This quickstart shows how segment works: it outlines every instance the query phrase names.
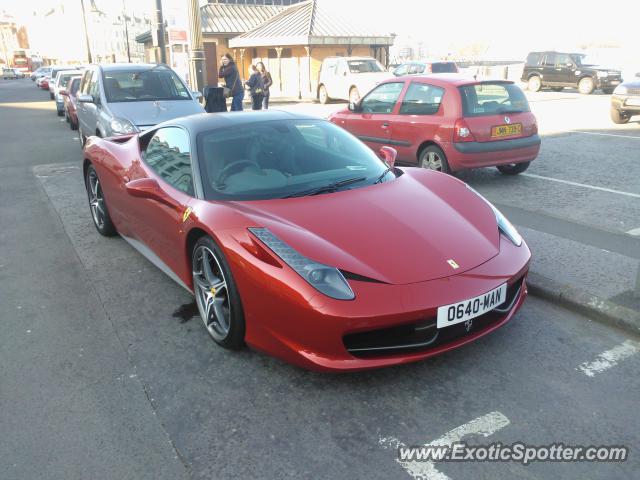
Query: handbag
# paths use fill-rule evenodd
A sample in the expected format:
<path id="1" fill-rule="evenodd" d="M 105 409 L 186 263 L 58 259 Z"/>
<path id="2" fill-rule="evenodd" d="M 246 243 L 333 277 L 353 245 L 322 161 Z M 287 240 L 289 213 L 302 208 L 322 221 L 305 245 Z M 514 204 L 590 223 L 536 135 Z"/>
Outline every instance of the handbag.
<path id="1" fill-rule="evenodd" d="M 224 98 L 228 98 L 232 96 L 232 89 L 231 89 L 226 86 L 224 86 L 223 89 L 223 96 Z M 239 74 L 240 73 L 237 73 L 235 81 L 232 87 L 233 88 L 235 88 L 236 85 L 238 80 Z"/>

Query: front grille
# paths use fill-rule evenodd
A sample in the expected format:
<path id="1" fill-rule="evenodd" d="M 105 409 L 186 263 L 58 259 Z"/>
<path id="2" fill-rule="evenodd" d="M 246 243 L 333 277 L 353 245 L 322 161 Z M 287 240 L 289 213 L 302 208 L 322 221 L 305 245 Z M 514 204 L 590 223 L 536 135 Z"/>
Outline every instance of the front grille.
<path id="1" fill-rule="evenodd" d="M 502 319 L 513 307 L 522 287 L 524 276 L 507 288 L 506 301 L 500 306 L 473 319 L 473 326 L 467 331 L 465 322 L 438 330 L 436 317 L 419 320 L 413 323 L 394 327 L 349 334 L 343 336 L 343 342 L 348 352 L 359 358 L 369 358 L 386 355 L 403 354 L 428 350 L 451 342 L 459 338 L 473 334 L 488 327 Z"/>
<path id="2" fill-rule="evenodd" d="M 633 95 L 640 96 L 640 88 L 627 88 L 627 94 L 629 95 Z"/>

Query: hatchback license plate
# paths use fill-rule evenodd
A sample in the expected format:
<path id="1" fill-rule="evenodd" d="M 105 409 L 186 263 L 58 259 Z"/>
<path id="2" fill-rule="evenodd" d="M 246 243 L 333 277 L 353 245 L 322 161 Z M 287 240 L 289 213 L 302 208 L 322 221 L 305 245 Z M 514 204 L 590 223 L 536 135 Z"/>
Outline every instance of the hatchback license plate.
<path id="1" fill-rule="evenodd" d="M 515 124 L 508 124 L 500 125 L 492 127 L 491 133 L 491 137 L 495 138 L 496 137 L 503 137 L 515 135 L 522 135 L 522 125 L 520 122 Z"/>
<path id="2" fill-rule="evenodd" d="M 505 283 L 495 289 L 476 297 L 452 304 L 439 307 L 437 313 L 437 328 L 443 328 L 463 322 L 481 315 L 495 308 L 503 303 L 506 299 L 507 284 Z"/>

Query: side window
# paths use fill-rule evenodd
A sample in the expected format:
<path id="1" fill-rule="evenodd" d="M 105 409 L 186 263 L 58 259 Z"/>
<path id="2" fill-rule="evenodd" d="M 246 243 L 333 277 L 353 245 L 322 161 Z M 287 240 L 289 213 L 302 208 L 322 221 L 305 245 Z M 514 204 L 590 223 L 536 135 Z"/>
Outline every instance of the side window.
<path id="1" fill-rule="evenodd" d="M 424 64 L 412 64 L 409 68 L 409 74 L 420 74 L 424 72 L 425 68 Z"/>
<path id="2" fill-rule="evenodd" d="M 393 109 L 404 86 L 404 82 L 392 82 L 380 85 L 370 92 L 361 102 L 362 111 L 365 113 L 392 113 Z"/>
<path id="3" fill-rule="evenodd" d="M 335 59 L 326 59 L 323 65 L 322 72 L 324 74 L 326 74 L 331 76 L 335 75 L 336 71 L 336 65 L 337 63 Z"/>
<path id="4" fill-rule="evenodd" d="M 343 76 L 348 72 L 348 68 L 347 63 L 345 60 L 339 60 L 337 67 L 337 72 L 336 72 L 338 76 Z"/>
<path id="5" fill-rule="evenodd" d="M 413 115 L 432 115 L 438 112 L 444 93 L 444 89 L 427 84 L 414 82 L 408 88 L 401 105 L 400 114 Z"/>
<path id="6" fill-rule="evenodd" d="M 189 137 L 185 131 L 176 127 L 167 127 L 157 130 L 149 142 L 143 156 L 144 160 L 162 179 L 175 188 L 193 197 L 194 193 L 192 174 Z"/>
<path id="7" fill-rule="evenodd" d="M 558 68 L 563 68 L 567 66 L 567 64 L 572 63 L 570 58 L 568 54 L 557 54 L 556 56 L 555 63 L 555 67 Z"/>
<path id="8" fill-rule="evenodd" d="M 80 93 L 83 94 L 88 94 L 89 92 L 89 86 L 92 75 L 92 70 L 87 70 L 83 75 L 80 87 Z"/>
<path id="9" fill-rule="evenodd" d="M 545 55 L 544 66 L 551 67 L 555 67 L 555 61 L 556 55 L 552 53 L 550 53 Z"/>
<path id="10" fill-rule="evenodd" d="M 92 96 L 93 96 L 96 101 L 99 101 L 99 97 L 98 80 L 99 75 L 97 71 L 94 71 L 91 77 L 91 79 L 88 86 L 88 94 Z"/>

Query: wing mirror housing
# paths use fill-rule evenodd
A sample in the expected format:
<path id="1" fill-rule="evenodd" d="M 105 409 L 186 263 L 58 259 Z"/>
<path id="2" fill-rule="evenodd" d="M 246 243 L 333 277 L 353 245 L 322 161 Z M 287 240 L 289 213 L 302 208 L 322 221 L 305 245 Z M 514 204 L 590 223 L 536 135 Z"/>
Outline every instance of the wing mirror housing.
<path id="1" fill-rule="evenodd" d="M 142 178 L 126 182 L 125 187 L 128 194 L 134 197 L 153 200 L 163 204 L 176 210 L 179 205 L 168 195 L 163 191 L 157 181 L 151 178 Z"/>
<path id="2" fill-rule="evenodd" d="M 388 166 L 390 168 L 394 167 L 397 155 L 397 150 L 389 146 L 384 146 L 380 148 L 379 153 L 380 156 Z"/>
<path id="3" fill-rule="evenodd" d="M 362 109 L 360 101 L 358 102 L 349 102 L 348 109 L 349 111 L 357 113 L 362 111 Z"/>
<path id="4" fill-rule="evenodd" d="M 79 94 L 76 98 L 77 101 L 81 103 L 95 103 L 93 98 L 91 95 L 85 94 Z"/>
<path id="5" fill-rule="evenodd" d="M 192 94 L 193 98 L 197 100 L 201 99 L 203 96 L 203 94 L 201 92 L 197 91 L 193 91 Z"/>

